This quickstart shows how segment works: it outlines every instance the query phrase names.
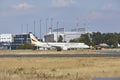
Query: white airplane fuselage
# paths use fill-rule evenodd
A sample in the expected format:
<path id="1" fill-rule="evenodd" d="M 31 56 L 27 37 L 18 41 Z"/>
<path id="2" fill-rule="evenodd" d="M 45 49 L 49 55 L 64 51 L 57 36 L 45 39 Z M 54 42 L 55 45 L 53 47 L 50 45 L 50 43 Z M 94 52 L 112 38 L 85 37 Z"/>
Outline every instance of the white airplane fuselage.
<path id="1" fill-rule="evenodd" d="M 38 41 L 38 39 L 31 33 L 30 32 L 30 36 L 32 44 L 35 44 L 33 45 L 38 46 L 42 48 L 50 48 L 54 47 L 57 48 L 61 48 L 63 50 L 67 50 L 73 48 L 77 48 L 75 49 L 80 48 L 89 48 L 89 46 L 83 43 L 66 43 L 52 42 L 42 42 Z"/>

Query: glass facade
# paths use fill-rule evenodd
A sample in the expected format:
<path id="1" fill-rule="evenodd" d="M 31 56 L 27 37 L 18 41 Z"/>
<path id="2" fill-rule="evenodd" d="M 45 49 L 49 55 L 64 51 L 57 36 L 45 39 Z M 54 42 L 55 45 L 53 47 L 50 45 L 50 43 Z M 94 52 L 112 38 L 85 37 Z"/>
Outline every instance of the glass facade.
<path id="1" fill-rule="evenodd" d="M 31 42 L 30 41 L 30 37 L 29 34 L 18 34 L 13 36 L 13 41 L 12 45 L 21 45 L 27 43 Z"/>
<path id="2" fill-rule="evenodd" d="M 9 40 L 8 34 L 3 35 L 4 34 L 0 34 L 1 35 L 3 36 L 1 37 L 0 38 L 0 49 L 6 48 L 7 46 L 8 50 L 11 46 L 12 49 L 16 49 L 17 46 L 27 43 L 30 43 L 30 38 L 29 34 L 18 34 L 12 35 L 11 33 L 12 38 L 11 36 Z M 5 36 L 7 35 L 7 37 Z"/>

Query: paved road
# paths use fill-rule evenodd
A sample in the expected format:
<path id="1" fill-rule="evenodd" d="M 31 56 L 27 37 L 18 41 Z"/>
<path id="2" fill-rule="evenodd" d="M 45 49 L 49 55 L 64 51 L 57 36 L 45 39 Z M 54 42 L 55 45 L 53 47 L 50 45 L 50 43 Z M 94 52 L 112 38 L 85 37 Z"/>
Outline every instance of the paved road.
<path id="1" fill-rule="evenodd" d="M 102 54 L 0 54 L 0 58 L 11 58 L 24 57 L 31 57 L 29 58 L 34 57 L 120 57 L 120 53 L 106 53 Z"/>

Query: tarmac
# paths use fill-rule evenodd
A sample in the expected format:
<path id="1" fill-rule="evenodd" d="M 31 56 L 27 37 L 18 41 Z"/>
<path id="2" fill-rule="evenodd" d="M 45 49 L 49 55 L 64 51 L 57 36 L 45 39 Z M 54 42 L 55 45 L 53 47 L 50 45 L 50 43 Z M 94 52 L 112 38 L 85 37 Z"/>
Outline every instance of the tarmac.
<path id="1" fill-rule="evenodd" d="M 41 57 L 120 57 L 120 53 L 116 53 L 118 52 L 114 53 L 116 52 L 112 53 L 108 53 L 96 54 L 48 54 L 50 53 L 46 54 L 33 54 L 35 53 L 31 54 L 0 54 L 0 58 L 17 58 L 20 57 L 18 58 L 27 57 L 29 58 L 34 57 L 38 58 Z"/>

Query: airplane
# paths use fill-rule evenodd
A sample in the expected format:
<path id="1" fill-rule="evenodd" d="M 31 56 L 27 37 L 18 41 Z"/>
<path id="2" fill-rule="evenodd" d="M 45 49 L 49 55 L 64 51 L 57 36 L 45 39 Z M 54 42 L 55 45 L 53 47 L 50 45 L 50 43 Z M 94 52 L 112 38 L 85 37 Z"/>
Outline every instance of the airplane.
<path id="1" fill-rule="evenodd" d="M 52 42 L 41 42 L 34 36 L 35 35 L 30 32 L 29 35 L 30 33 L 30 39 L 32 44 L 35 46 L 46 49 L 50 49 L 54 48 L 58 51 L 65 50 L 76 49 L 80 48 L 84 49 L 84 48 L 88 49 L 89 47 L 89 46 L 83 43 L 66 43 Z"/>
<path id="2" fill-rule="evenodd" d="M 118 42 L 118 48 L 120 48 L 120 44 Z"/>

